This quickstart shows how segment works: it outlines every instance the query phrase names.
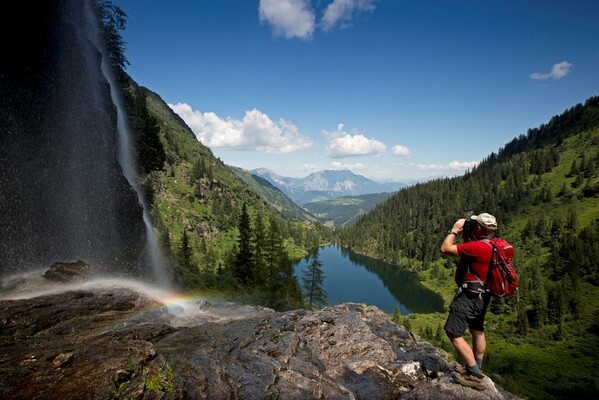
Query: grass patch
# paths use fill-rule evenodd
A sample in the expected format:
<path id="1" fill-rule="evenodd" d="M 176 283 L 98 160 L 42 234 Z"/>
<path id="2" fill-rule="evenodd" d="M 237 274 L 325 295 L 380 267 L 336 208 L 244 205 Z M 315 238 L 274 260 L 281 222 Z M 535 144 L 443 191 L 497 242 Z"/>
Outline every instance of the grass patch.
<path id="1" fill-rule="evenodd" d="M 492 378 L 508 391 L 530 399 L 549 400 L 567 398 L 593 398 L 597 393 L 597 374 L 598 362 L 594 359 L 577 354 L 576 346 L 572 342 L 564 341 L 555 342 L 546 340 L 535 341 L 519 338 L 506 339 L 489 333 L 488 338 L 488 350 L 486 355 L 485 368 Z"/>
<path id="2" fill-rule="evenodd" d="M 164 367 L 158 370 L 152 370 L 149 374 L 146 379 L 145 385 L 145 389 L 158 395 L 162 393 L 169 395 L 174 393 L 175 389 L 174 381 L 175 379 L 175 374 L 173 369 L 169 363 L 166 363 Z"/>
<path id="3" fill-rule="evenodd" d="M 555 325 L 546 325 L 525 336 L 514 334 L 515 314 L 506 312 L 495 315 L 489 312 L 486 319 L 486 327 L 487 349 L 483 366 L 484 372 L 505 389 L 515 394 L 531 400 L 584 399 L 597 398 L 599 382 L 599 311 L 599 288 L 584 282 L 580 287 L 581 295 L 585 300 L 585 305 L 576 316 L 572 316 L 564 321 L 559 340 L 555 339 L 559 327 Z M 444 325 L 448 313 L 433 313 L 431 314 L 413 314 L 400 318 L 400 323 L 425 340 L 447 352 L 449 361 L 460 361 L 444 333 L 439 334 L 438 329 Z M 466 331 L 465 338 L 471 343 L 471 336 Z"/>

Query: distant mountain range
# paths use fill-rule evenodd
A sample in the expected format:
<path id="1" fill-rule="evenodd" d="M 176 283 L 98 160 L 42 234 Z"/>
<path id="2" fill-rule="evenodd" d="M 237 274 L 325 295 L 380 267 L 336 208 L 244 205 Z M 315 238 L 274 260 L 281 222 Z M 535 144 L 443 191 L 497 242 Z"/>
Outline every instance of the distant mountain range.
<path id="1" fill-rule="evenodd" d="M 333 199 L 345 196 L 353 196 L 376 193 L 394 192 L 407 185 L 406 183 L 379 183 L 360 175 L 355 174 L 347 170 L 326 170 L 313 173 L 303 178 L 283 177 L 266 168 L 260 168 L 249 171 L 254 175 L 266 180 L 283 192 L 297 204 L 301 205 L 315 201 Z"/>

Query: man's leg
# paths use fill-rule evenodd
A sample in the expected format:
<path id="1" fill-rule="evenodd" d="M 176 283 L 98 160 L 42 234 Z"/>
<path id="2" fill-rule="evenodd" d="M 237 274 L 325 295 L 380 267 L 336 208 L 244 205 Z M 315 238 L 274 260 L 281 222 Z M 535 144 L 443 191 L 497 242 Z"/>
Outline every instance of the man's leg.
<path id="1" fill-rule="evenodd" d="M 473 339 L 473 352 L 476 363 L 480 369 L 482 366 L 482 362 L 486 348 L 486 341 L 484 332 L 472 329 L 469 329 Z"/>
<path id="2" fill-rule="evenodd" d="M 450 307 L 450 311 L 445 326 L 446 333 L 456 351 L 466 364 L 466 369 L 470 375 L 475 375 L 478 379 L 484 376 L 478 367 L 475 358 L 473 350 L 468 343 L 463 337 L 463 333 L 467 327 L 470 327 L 474 309 L 476 305 L 475 303 L 479 299 L 474 299 L 463 293 L 459 293 L 454 299 Z"/>
<path id="3" fill-rule="evenodd" d="M 462 336 L 457 336 L 448 332 L 446 332 L 449 339 L 456 350 L 465 362 L 467 366 L 477 365 L 476 364 L 474 353 L 470 346 Z"/>
<path id="4" fill-rule="evenodd" d="M 478 316 L 471 321 L 469 325 L 469 330 L 473 339 L 473 343 L 472 347 L 478 368 L 481 369 L 486 348 L 486 343 L 484 331 L 484 323 L 485 315 L 491 298 L 492 297 L 488 294 L 482 296 L 477 305 L 481 307 Z M 480 304 L 480 300 L 482 300 L 482 304 Z"/>

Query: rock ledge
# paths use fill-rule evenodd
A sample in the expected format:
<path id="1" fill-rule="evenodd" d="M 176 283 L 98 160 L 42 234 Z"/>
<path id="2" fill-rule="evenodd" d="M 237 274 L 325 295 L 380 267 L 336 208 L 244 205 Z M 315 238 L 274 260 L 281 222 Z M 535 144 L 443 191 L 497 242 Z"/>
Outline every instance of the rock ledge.
<path id="1" fill-rule="evenodd" d="M 348 303 L 314 312 L 300 310 L 282 313 L 263 308 L 202 301 L 183 308 L 168 308 L 160 302 L 132 288 L 100 288 L 76 290 L 28 299 L 0 301 L 0 399 L 52 398 L 137 399 L 379 399 L 509 399 L 516 398 L 488 380 L 488 390 L 478 391 L 460 386 L 452 380 L 453 371 L 443 352 L 390 322 L 387 315 L 375 307 Z"/>

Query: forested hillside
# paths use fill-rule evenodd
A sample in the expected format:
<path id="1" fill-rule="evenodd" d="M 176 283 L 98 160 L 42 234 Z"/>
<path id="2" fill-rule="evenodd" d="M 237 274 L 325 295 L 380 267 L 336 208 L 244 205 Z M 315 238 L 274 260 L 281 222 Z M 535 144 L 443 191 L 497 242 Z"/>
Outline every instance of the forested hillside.
<path id="1" fill-rule="evenodd" d="M 154 224 L 162 241 L 162 246 L 177 263 L 181 271 L 184 285 L 191 289 L 213 289 L 229 292 L 243 288 L 250 299 L 276 308 L 299 307 L 302 303 L 293 274 L 291 259 L 320 244 L 327 233 L 317 223 L 296 219 L 285 220 L 279 212 L 288 211 L 277 204 L 272 204 L 256 190 L 240 179 L 235 171 L 213 155 L 211 151 L 197 140 L 191 131 L 156 94 L 138 87 L 131 91 L 136 104 L 146 104 L 147 117 L 159 131 L 165 162 L 162 168 L 154 168 L 147 176 L 145 185 L 151 205 Z M 280 282 L 287 282 L 289 293 L 274 291 L 274 285 L 284 285 Z"/>
<path id="2" fill-rule="evenodd" d="M 102 29 L 115 72 L 122 90 L 134 143 L 138 177 L 142 182 L 156 232 L 159 237 L 172 273 L 180 285 L 189 290 L 213 290 L 226 295 L 236 294 L 238 300 L 258 303 L 277 309 L 299 308 L 303 305 L 301 292 L 293 274 L 292 259 L 306 254 L 308 248 L 318 247 L 328 233 L 317 223 L 301 220 L 291 221 L 282 217 L 280 204 L 271 204 L 267 198 L 239 178 L 235 172 L 198 141 L 189 127 L 168 106 L 158 95 L 134 82 L 125 72 L 127 61 L 120 32 L 126 25 L 125 13 L 110 2 L 99 2 L 97 10 L 102 18 Z"/>
<path id="3" fill-rule="evenodd" d="M 502 383 L 511 390 L 535 398 L 574 398 L 597 393 L 597 379 L 599 336 L 599 200 L 599 97 L 593 97 L 510 142 L 496 154 L 492 154 L 475 169 L 461 177 L 438 180 L 403 189 L 352 226 L 339 230 L 339 241 L 353 250 L 406 267 L 419 274 L 426 284 L 444 294 L 449 302 L 453 288 L 452 269 L 454 260 L 441 258 L 439 247 L 452 223 L 468 211 L 492 213 L 496 216 L 500 225 L 499 235 L 509 240 L 516 247 L 516 263 L 520 280 L 519 292 L 505 303 L 493 303 L 489 325 L 491 329 L 488 369 L 508 379 Z M 556 361 L 565 367 L 559 368 L 563 377 L 555 379 Z M 442 335 L 429 334 L 430 339 L 443 344 Z"/>

